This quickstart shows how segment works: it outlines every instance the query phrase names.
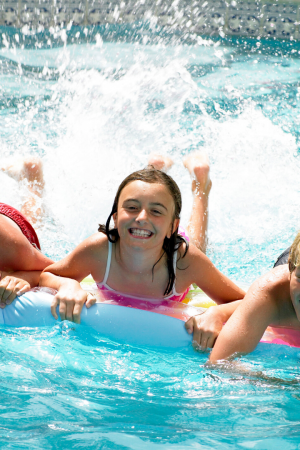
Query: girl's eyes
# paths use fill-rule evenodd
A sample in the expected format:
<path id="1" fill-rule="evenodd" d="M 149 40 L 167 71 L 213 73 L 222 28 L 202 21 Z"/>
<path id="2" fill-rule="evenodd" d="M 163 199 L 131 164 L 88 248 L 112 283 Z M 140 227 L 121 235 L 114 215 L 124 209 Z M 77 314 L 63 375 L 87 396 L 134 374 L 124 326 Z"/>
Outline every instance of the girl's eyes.
<path id="1" fill-rule="evenodd" d="M 131 212 L 136 211 L 139 209 L 137 206 L 127 206 L 126 209 Z M 159 216 L 163 213 L 161 211 L 154 209 L 150 211 L 152 212 L 151 213 L 155 215 Z"/>

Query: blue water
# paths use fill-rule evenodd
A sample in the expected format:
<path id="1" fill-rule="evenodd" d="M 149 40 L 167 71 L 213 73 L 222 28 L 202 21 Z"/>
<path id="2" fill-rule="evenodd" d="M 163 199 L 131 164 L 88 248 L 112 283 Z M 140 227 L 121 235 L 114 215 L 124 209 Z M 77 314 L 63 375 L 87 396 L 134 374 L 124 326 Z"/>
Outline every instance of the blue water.
<path id="1" fill-rule="evenodd" d="M 99 33 L 94 40 L 52 46 L 51 36 L 36 38 L 35 44 L 25 45 L 14 38 L 14 34 L 3 29 L 0 57 L 0 158 L 37 154 L 43 158 L 46 182 L 45 202 L 49 212 L 45 224 L 38 231 L 45 253 L 56 260 L 62 257 L 85 237 L 95 231 L 108 215 L 117 184 L 131 171 L 146 164 L 148 154 L 153 150 L 172 156 L 175 162 L 171 172 L 182 190 L 184 203 L 182 222 L 187 225 L 191 205 L 190 180 L 181 163 L 182 156 L 197 148 L 203 148 L 210 155 L 213 186 L 210 201 L 209 255 L 221 270 L 236 281 L 249 283 L 271 267 L 278 254 L 290 244 L 299 226 L 300 171 L 299 162 L 300 102 L 300 61 L 292 45 L 288 47 L 251 42 L 233 44 L 228 41 L 199 40 L 198 44 L 162 41 L 145 45 L 140 42 L 103 42 Z M 0 446 L 6 449 L 90 448 L 97 449 L 233 449 L 237 448 L 270 449 L 300 449 L 299 376 L 299 349 L 261 344 L 255 352 L 241 359 L 242 366 L 216 370 L 205 366 L 208 353 L 195 353 L 192 347 L 181 353 L 161 352 L 148 348 L 137 348 L 105 339 L 92 330 L 64 325 L 48 329 L 0 329 L 1 382 Z M 20 207 L 25 190 L 1 172 L 1 201 Z"/>
<path id="2" fill-rule="evenodd" d="M 280 346 L 261 345 L 250 357 L 246 358 L 248 374 L 226 373 L 204 367 L 208 354 L 199 354 L 190 349 L 183 353 L 160 352 L 112 342 L 83 327 L 75 334 L 70 326 L 65 325 L 43 330 L 1 328 L 1 375 L 0 390 L 2 399 L 0 436 L 1 448 L 32 448 L 36 449 L 61 448 L 139 449 L 182 448 L 214 449 L 251 448 L 268 449 L 298 448 L 300 436 L 299 395 L 299 349 L 293 350 Z"/>

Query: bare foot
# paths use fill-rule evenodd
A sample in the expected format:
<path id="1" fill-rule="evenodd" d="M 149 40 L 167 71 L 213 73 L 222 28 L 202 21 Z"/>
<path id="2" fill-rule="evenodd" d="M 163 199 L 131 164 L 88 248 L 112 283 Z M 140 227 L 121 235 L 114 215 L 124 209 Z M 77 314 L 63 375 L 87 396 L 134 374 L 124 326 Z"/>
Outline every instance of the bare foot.
<path id="1" fill-rule="evenodd" d="M 6 161 L 6 163 L 0 165 L 0 169 L 13 179 L 19 182 L 26 180 L 28 183 L 28 188 L 30 192 L 40 197 L 42 196 L 44 187 L 43 171 L 42 162 L 40 158 L 33 156 L 28 156 L 26 158 L 14 161 L 12 160 Z"/>
<path id="2" fill-rule="evenodd" d="M 197 194 L 203 194 L 208 196 L 212 186 L 209 173 L 210 169 L 208 154 L 198 151 L 193 153 L 192 153 L 183 159 L 184 166 L 188 169 L 193 179 L 192 182 L 192 191 Z"/>
<path id="3" fill-rule="evenodd" d="M 148 161 L 148 165 L 153 167 L 158 170 L 162 170 L 166 172 L 171 168 L 173 164 L 173 160 L 171 158 L 157 154 L 150 154 Z"/>
<path id="4" fill-rule="evenodd" d="M 20 183 L 24 183 L 26 193 L 21 207 L 21 211 L 33 225 L 37 225 L 42 220 L 44 213 L 43 202 L 42 195 L 43 197 L 44 183 L 42 162 L 40 158 L 33 156 L 29 156 L 25 158 L 17 160 L 8 160 L 4 163 L 0 165 L 0 169 L 13 179 Z"/>

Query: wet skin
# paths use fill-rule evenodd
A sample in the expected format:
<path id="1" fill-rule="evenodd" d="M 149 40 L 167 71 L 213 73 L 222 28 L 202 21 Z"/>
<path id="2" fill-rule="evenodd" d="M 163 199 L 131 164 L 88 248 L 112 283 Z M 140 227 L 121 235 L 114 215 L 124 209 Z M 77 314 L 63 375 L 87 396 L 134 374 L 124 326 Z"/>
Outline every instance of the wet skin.
<path id="1" fill-rule="evenodd" d="M 14 300 L 16 296 L 26 292 L 31 288 L 38 285 L 40 273 L 43 269 L 53 262 L 32 246 L 24 235 L 16 223 L 2 214 L 0 214 L 0 305 L 1 309 L 9 304 Z"/>
<path id="2" fill-rule="evenodd" d="M 291 273 L 290 280 L 290 293 L 291 299 L 297 318 L 300 324 L 300 267 L 298 267 Z"/>
<path id="3" fill-rule="evenodd" d="M 42 270 L 53 262 L 53 261 L 45 256 L 31 245 L 18 226 L 15 222 L 0 213 L 0 270 L 9 271 L 7 272 L 24 270 L 31 271 Z"/>
<path id="4" fill-rule="evenodd" d="M 290 274 L 287 264 L 275 268 L 255 282 L 250 288 L 244 299 L 222 329 L 210 357 L 210 361 L 215 362 L 229 357 L 236 353 L 248 353 L 254 350 L 264 332 L 268 326 L 287 328 L 296 330 L 300 330 L 300 269 L 298 268 Z"/>

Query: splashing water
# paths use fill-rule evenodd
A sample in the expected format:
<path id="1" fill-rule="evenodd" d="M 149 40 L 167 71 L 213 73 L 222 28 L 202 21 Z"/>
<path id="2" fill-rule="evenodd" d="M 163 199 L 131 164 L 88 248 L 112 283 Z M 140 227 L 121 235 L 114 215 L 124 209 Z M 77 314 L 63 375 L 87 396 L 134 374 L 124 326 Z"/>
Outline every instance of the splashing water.
<path id="1" fill-rule="evenodd" d="M 171 155 L 175 162 L 172 172 L 183 192 L 184 204 L 182 222 L 186 226 L 191 206 L 190 180 L 182 165 L 182 156 L 195 149 L 202 148 L 209 154 L 212 164 L 213 187 L 210 205 L 210 252 L 224 271 L 235 278 L 242 277 L 249 281 L 271 266 L 277 254 L 289 244 L 298 227 L 297 209 L 299 193 L 298 125 L 297 121 L 298 93 L 295 81 L 298 69 L 298 59 L 236 55 L 233 48 L 218 45 L 178 46 L 146 46 L 134 44 L 96 43 L 46 50 L 2 49 L 3 82 L 6 88 L 2 98 L 4 118 L 0 131 L 2 154 L 18 155 L 36 152 L 44 157 L 47 192 L 46 201 L 70 244 L 61 248 L 57 255 L 51 254 L 47 233 L 41 239 L 50 256 L 62 257 L 67 249 L 96 230 L 98 222 L 103 222 L 109 213 L 116 186 L 128 173 L 145 165 L 149 153 L 156 151 Z M 8 202 L 17 204 L 16 193 L 11 181 L 2 176 Z M 245 270 L 241 275 L 235 268 L 237 255 L 246 251 L 247 256 L 243 263 Z"/>

